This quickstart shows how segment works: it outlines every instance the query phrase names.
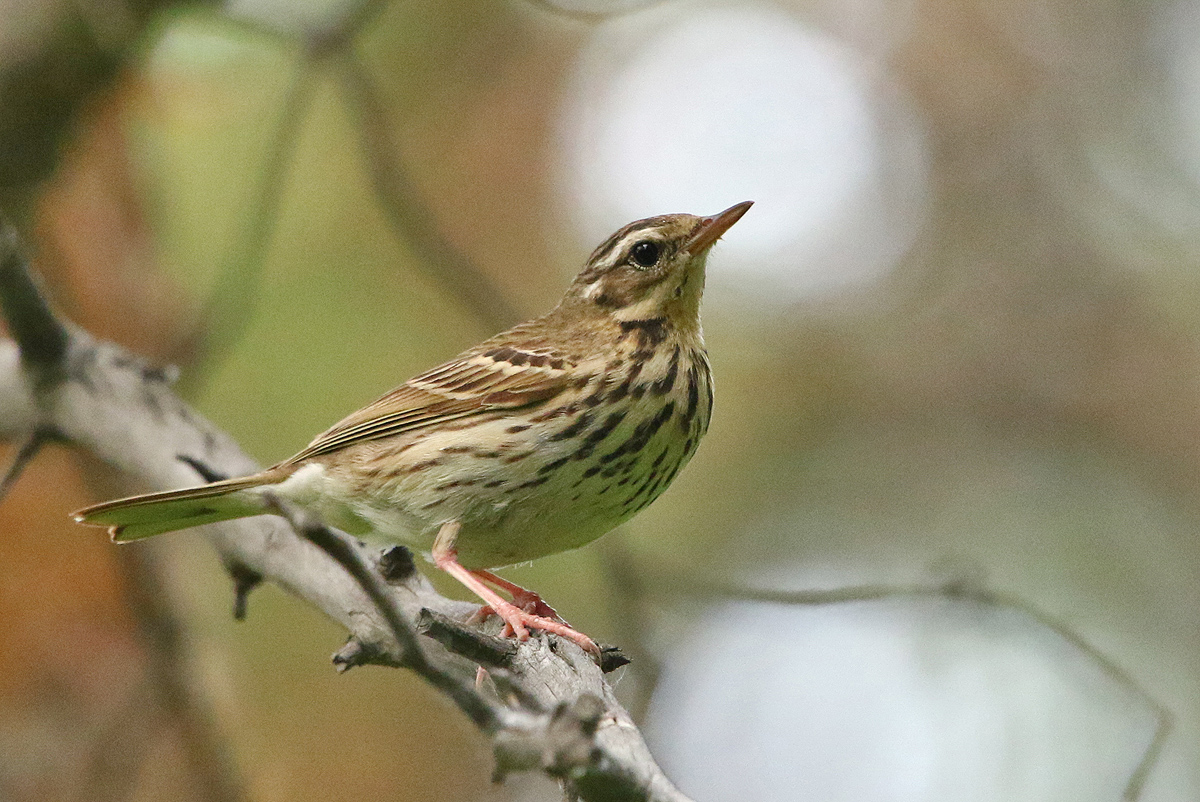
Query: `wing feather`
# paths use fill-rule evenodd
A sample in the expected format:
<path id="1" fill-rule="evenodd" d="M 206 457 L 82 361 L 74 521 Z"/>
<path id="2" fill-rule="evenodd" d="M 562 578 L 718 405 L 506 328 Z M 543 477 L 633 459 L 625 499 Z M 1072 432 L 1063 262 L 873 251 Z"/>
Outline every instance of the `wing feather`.
<path id="1" fill-rule="evenodd" d="M 573 360 L 539 349 L 535 352 L 506 347 L 487 349 L 486 344 L 411 379 L 374 402 L 344 419 L 316 438 L 304 449 L 284 464 L 294 464 L 313 457 L 334 452 L 358 443 L 392 436 L 491 411 L 519 408 L 547 402 L 568 387 Z"/>

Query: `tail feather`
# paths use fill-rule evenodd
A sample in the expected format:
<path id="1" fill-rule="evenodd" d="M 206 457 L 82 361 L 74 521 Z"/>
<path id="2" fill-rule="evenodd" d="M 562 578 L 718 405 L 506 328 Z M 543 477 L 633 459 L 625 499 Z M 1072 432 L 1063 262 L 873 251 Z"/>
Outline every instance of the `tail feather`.
<path id="1" fill-rule="evenodd" d="M 267 512 L 254 496 L 237 492 L 278 481 L 280 477 L 264 474 L 221 481 L 202 486 L 142 495 L 105 502 L 84 508 L 74 513 L 73 517 L 78 523 L 106 526 L 113 540 L 120 542 L 141 539 L 162 533 Z"/>

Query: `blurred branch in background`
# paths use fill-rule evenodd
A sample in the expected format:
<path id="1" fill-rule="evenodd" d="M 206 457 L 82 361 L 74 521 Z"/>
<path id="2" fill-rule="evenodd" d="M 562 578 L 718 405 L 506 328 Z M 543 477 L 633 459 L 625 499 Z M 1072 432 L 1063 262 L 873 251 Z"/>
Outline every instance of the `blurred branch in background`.
<path id="1" fill-rule="evenodd" d="M 381 0 L 360 0 L 342 4 L 342 13 L 332 16 L 323 27 L 311 27 L 300 33 L 295 52 L 295 73 L 285 97 L 276 132 L 254 181 L 256 189 L 248 211 L 239 219 L 239 230 L 208 300 L 202 319 L 209 324 L 200 369 L 188 372 L 188 387 L 202 386 L 212 365 L 236 345 L 248 325 L 261 289 L 259 284 L 288 183 L 288 173 L 319 82 L 329 67 L 354 117 L 354 125 L 378 205 L 383 210 L 397 240 L 413 249 L 430 279 L 442 285 L 488 328 L 501 329 L 517 321 L 517 312 L 500 288 L 449 240 L 440 234 L 437 220 L 406 173 L 382 101 L 355 47 L 387 4 Z M 268 21 L 246 22 L 250 29 L 287 43 L 288 34 L 270 27 Z"/>
<path id="2" fill-rule="evenodd" d="M 463 254 L 438 233 L 438 223 L 403 170 L 379 95 L 366 68 L 350 49 L 338 53 L 336 64 L 347 101 L 353 110 L 376 197 L 397 236 L 412 247 L 430 267 L 432 277 L 445 284 L 489 329 L 501 330 L 519 320 L 518 312 L 500 289 Z"/>
<path id="3" fill-rule="evenodd" d="M 125 54 L 156 13 L 174 4 L 173 0 L 119 3 L 85 2 L 57 2 L 5 4 L 5 25 L 0 28 L 0 100 L 0 195 L 7 207 L 24 207 L 31 190 L 51 175 L 58 166 L 60 154 L 76 124 L 81 108 L 109 86 L 125 62 Z"/>
<path id="4" fill-rule="evenodd" d="M 1043 628 L 1084 657 L 1107 677 L 1153 711 L 1155 726 L 1150 740 L 1121 790 L 1120 799 L 1130 802 L 1141 799 L 1173 727 L 1173 715 L 1130 672 L 1085 639 L 1067 622 L 1054 616 L 1027 600 L 1008 593 L 988 589 L 974 576 L 921 585 L 901 586 L 877 585 L 849 586 L 828 590 L 779 590 L 735 585 L 701 576 L 674 575 L 667 571 L 653 572 L 653 594 L 648 594 L 637 617 L 643 620 L 652 618 L 655 604 L 715 604 L 731 601 L 806 607 L 884 602 L 909 599 L 941 600 L 954 605 L 975 606 L 1016 613 L 1032 628 Z"/>
<path id="5" fill-rule="evenodd" d="M 187 374 L 185 388 L 203 386 L 208 374 L 240 340 L 249 325 L 262 289 L 261 285 L 272 234 L 287 187 L 287 174 L 318 80 L 317 65 L 309 59 L 300 59 L 283 102 L 283 110 L 277 123 L 274 140 L 268 148 L 261 169 L 254 178 L 254 197 L 247 212 L 239 221 L 240 230 L 223 264 L 218 269 L 216 280 L 205 304 L 201 319 L 205 321 L 206 333 L 200 346 L 202 351 L 193 368 Z"/>
<path id="6" fill-rule="evenodd" d="M 255 187 L 201 317 L 210 331 L 204 341 L 205 361 L 216 359 L 236 343 L 253 313 L 261 274 L 288 182 L 288 174 L 322 68 L 333 63 L 338 83 L 354 116 L 371 183 L 397 239 L 413 247 L 431 280 L 441 282 L 489 328 L 501 328 L 514 322 L 518 315 L 504 293 L 445 236 L 399 160 L 391 126 L 366 67 L 356 52 L 356 43 L 386 4 L 377 0 L 342 3 L 342 13 L 317 26 L 293 35 L 260 19 L 225 18 L 224 25 L 240 26 L 284 45 L 294 36 L 295 72 L 283 101 L 274 139 L 250 182 Z M 0 200 L 22 222 L 37 186 L 52 175 L 83 110 L 98 92 L 108 91 L 131 50 L 156 14 L 176 3 L 141 3 L 118 7 L 63 2 L 28 7 L 32 12 L 9 20 L 24 22 L 0 30 L 10 45 L 7 58 L 0 59 L 0 109 L 5 109 L 0 126 Z"/>
<path id="7" fill-rule="evenodd" d="M 233 760 L 231 746 L 215 722 L 215 715 L 200 683 L 193 677 L 186 657 L 185 626 L 170 603 L 165 575 L 153 550 L 122 550 L 118 560 L 125 578 L 130 608 L 148 655 L 145 692 L 131 696 L 127 720 L 115 722 L 112 728 L 96 737 L 95 773 L 84 782 L 84 793 L 89 799 L 96 788 L 105 788 L 108 765 L 124 766 L 128 775 L 112 799 L 126 799 L 136 787 L 137 775 L 150 755 L 149 744 L 162 726 L 178 726 L 187 766 L 195 780 L 192 789 L 197 798 L 210 802 L 236 802 L 247 798 Z M 145 704 L 150 703 L 159 713 L 145 721 Z"/>

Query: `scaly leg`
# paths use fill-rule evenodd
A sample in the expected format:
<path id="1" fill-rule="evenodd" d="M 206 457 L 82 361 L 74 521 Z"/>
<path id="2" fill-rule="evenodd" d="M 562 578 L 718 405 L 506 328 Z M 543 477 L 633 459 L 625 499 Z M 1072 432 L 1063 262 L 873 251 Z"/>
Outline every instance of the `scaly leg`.
<path id="1" fill-rule="evenodd" d="M 514 636 L 523 641 L 529 638 L 529 628 L 550 632 L 572 640 L 593 655 L 599 655 L 599 648 L 589 637 L 573 629 L 562 621 L 535 613 L 544 609 L 554 614 L 552 610 L 533 594 L 519 588 L 522 594 L 522 603 L 528 603 L 530 594 L 537 600 L 534 611 L 527 611 L 504 599 L 481 579 L 478 573 L 493 577 L 489 572 L 474 572 L 458 563 L 455 542 L 461 526 L 457 521 L 450 521 L 442 526 L 434 542 L 432 554 L 436 566 L 459 581 L 478 596 L 503 620 Z M 501 579 L 500 587 L 517 587 Z"/>

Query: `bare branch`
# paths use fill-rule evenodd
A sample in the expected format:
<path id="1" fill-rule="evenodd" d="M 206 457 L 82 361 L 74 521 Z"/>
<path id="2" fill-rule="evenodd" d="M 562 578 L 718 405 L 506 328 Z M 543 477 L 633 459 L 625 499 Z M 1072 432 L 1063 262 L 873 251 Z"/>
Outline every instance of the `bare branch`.
<path id="1" fill-rule="evenodd" d="M 354 578 L 382 615 L 393 637 L 399 645 L 403 655 L 402 664 L 411 668 L 452 699 L 480 729 L 489 734 L 498 730 L 500 717 L 492 707 L 484 702 L 472 688 L 458 680 L 427 657 L 415 630 L 404 617 L 382 578 L 347 541 L 304 511 L 275 496 L 269 502 L 276 512 L 288 520 L 296 532 L 333 558 Z"/>
<path id="2" fill-rule="evenodd" d="M 462 655 L 482 666 L 498 668 L 506 668 L 511 664 L 517 653 L 517 643 L 511 638 L 496 637 L 488 635 L 472 627 L 465 626 L 454 620 L 431 610 L 426 609 L 422 611 L 417 623 L 419 632 L 432 638 L 454 652 Z"/>
<path id="3" fill-rule="evenodd" d="M 425 608 L 454 621 L 466 621 L 478 606 L 442 597 L 400 554 L 388 553 L 385 580 L 379 551 L 286 510 L 306 537 L 299 537 L 280 517 L 262 516 L 203 527 L 225 566 L 233 567 L 240 594 L 235 609 L 243 613 L 245 592 L 260 578 L 273 582 L 325 612 L 350 632 L 351 640 L 334 658 L 340 669 L 368 662 L 411 667 L 452 698 L 492 740 L 498 777 L 515 771 L 540 770 L 563 781 L 569 791 L 584 800 L 645 800 L 649 802 L 687 802 L 655 763 L 631 718 L 617 701 L 600 668 L 574 643 L 542 634 L 518 645 L 507 666 L 488 670 L 504 702 L 485 695 L 474 683 L 479 664 L 458 653 L 472 650 L 418 635 L 417 621 Z M 19 329 L 17 343 L 0 343 L 0 399 L 13 399 L 12 407 L 0 406 L 0 432 L 54 431 L 70 444 L 125 472 L 135 489 L 163 489 L 188 485 L 217 476 L 243 475 L 258 469 L 231 438 L 189 408 L 173 392 L 167 374 L 113 344 L 96 341 L 85 332 L 63 324 L 68 336 L 59 361 L 36 361 L 23 370 L 16 351 L 26 344 Z M 11 268 L 0 274 L 0 307 L 27 315 L 23 303 L 41 304 L 40 296 L 22 296 L 22 286 L 31 286 L 23 258 L 12 258 L 12 247 L 0 255 Z"/>

